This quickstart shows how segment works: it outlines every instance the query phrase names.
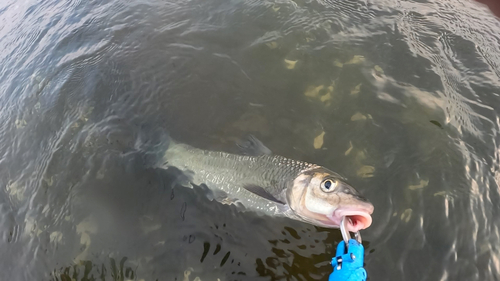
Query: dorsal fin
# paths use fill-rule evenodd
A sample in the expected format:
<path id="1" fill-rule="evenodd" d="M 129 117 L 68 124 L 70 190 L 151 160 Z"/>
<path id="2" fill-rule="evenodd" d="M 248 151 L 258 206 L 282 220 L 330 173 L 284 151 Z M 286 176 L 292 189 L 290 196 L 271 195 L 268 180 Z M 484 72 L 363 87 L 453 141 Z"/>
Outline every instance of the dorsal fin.
<path id="1" fill-rule="evenodd" d="M 270 149 L 266 147 L 263 143 L 254 136 L 250 134 L 251 135 L 247 135 L 244 139 L 237 143 L 237 145 L 241 150 L 243 154 L 247 155 L 252 156 L 271 155 L 272 153 Z"/>

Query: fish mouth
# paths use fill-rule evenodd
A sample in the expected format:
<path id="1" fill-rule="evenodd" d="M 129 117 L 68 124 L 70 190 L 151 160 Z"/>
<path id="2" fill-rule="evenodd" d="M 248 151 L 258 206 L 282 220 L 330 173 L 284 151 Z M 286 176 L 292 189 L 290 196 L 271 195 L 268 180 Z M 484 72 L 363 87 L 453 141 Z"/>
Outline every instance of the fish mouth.
<path id="1" fill-rule="evenodd" d="M 339 225 L 343 217 L 349 218 L 348 223 L 346 229 L 351 232 L 357 232 L 360 230 L 368 228 L 372 223 L 372 219 L 371 215 L 373 211 L 373 208 L 365 210 L 366 209 L 349 208 L 351 209 L 339 209 L 335 210 L 331 217 L 329 217 L 334 223 Z"/>
<path id="2" fill-rule="evenodd" d="M 367 228 L 372 224 L 372 219 L 371 215 L 374 209 L 371 204 L 365 208 L 354 207 L 346 208 L 339 208 L 333 211 L 331 215 L 318 214 L 311 212 L 305 208 L 300 211 L 296 214 L 305 221 L 306 221 L 319 226 L 329 228 L 339 228 L 342 222 L 343 216 L 348 218 L 347 222 L 346 229 L 347 230 L 354 233 Z"/>

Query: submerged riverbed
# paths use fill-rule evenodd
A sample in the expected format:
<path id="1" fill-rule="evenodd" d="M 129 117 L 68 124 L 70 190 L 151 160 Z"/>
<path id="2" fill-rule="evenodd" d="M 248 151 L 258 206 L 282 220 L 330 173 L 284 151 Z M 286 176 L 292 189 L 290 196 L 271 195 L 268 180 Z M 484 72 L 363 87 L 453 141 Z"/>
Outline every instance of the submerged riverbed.
<path id="1" fill-rule="evenodd" d="M 342 1 L 198 1 L 21 1 L 5 0 L 0 5 L 0 229 L 1 275 L 4 280 L 263 280 L 327 280 L 341 231 L 321 228 L 283 218 L 265 217 L 206 199 L 202 188 L 186 189 L 178 186 L 179 171 L 154 168 L 165 148 L 167 136 L 200 148 L 236 152 L 235 140 L 246 134 L 254 134 L 276 154 L 322 165 L 347 177 L 375 206 L 372 226 L 362 232 L 366 251 L 365 264 L 370 280 L 499 280 L 500 270 L 500 152 L 499 148 L 500 108 L 500 21 L 480 3 L 463 0 L 402 1 L 396 0 Z"/>

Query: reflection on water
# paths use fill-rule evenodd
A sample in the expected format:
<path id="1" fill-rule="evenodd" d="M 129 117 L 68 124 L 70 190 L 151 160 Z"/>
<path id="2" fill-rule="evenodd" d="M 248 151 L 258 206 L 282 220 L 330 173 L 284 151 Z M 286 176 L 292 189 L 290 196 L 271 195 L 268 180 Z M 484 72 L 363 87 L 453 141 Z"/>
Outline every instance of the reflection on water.
<path id="1" fill-rule="evenodd" d="M 366 1 L 174 1 L 117 2 L 5 1 L 0 4 L 0 158 L 0 249 L 3 254 L 0 269 L 6 280 L 325 280 L 332 269 L 329 263 L 341 233 L 282 218 L 265 217 L 208 200 L 204 186 L 187 189 L 179 185 L 183 177 L 176 169 L 162 170 L 154 167 L 166 146 L 167 135 L 200 148 L 236 152 L 235 139 L 252 132 L 277 154 L 323 165 L 342 174 L 375 205 L 373 226 L 363 232 L 368 276 L 374 280 L 494 280 L 500 275 L 500 199 L 499 98 L 500 72 L 499 21 L 485 7 L 471 1 L 406 1 L 388 0 Z"/>
<path id="2" fill-rule="evenodd" d="M 69 267 L 62 268 L 53 272 L 54 277 L 53 280 L 69 281 L 74 280 L 99 280 L 97 279 L 106 280 L 106 278 L 113 280 L 134 280 L 136 277 L 133 268 L 125 265 L 127 258 L 125 257 L 118 262 L 113 258 L 109 258 L 109 264 L 94 265 L 91 261 L 81 261 L 77 264 Z"/>

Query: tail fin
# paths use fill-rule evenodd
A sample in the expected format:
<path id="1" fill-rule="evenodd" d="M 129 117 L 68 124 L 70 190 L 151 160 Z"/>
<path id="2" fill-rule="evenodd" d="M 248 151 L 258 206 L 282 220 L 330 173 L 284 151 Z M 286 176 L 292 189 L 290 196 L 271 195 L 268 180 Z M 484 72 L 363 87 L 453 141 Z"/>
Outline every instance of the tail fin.
<path id="1" fill-rule="evenodd" d="M 176 166 L 171 162 L 178 160 L 185 154 L 188 145 L 177 142 L 170 137 L 168 137 L 165 150 L 163 151 L 162 156 L 160 160 L 161 161 L 158 166 L 165 168 L 172 166 Z"/>

